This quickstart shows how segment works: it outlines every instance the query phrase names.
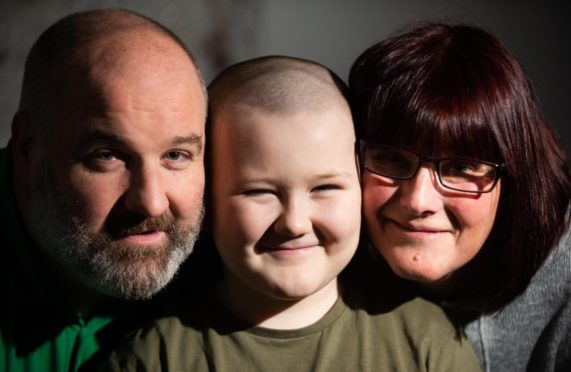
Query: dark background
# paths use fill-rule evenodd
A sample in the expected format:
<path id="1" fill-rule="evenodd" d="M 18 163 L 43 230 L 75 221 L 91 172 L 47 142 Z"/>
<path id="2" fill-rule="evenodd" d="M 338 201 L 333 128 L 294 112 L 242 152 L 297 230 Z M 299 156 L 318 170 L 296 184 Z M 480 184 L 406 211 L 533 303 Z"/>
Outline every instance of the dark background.
<path id="1" fill-rule="evenodd" d="M 32 44 L 42 31 L 62 16 L 74 11 L 103 7 L 119 7 L 135 10 L 157 20 L 173 30 L 190 46 L 197 58 L 207 83 L 223 68 L 232 63 L 245 59 L 268 54 L 283 54 L 311 59 L 326 65 L 346 79 L 351 64 L 362 51 L 374 43 L 414 22 L 428 19 L 435 20 L 462 21 L 478 24 L 494 32 L 517 57 L 524 66 L 537 91 L 545 115 L 559 133 L 567 151 L 571 155 L 571 112 L 568 108 L 567 96 L 571 75 L 571 24 L 568 20 L 571 2 L 567 0 L 549 1 L 435 0 L 162 0 L 0 0 L 0 147 L 8 141 L 12 116 L 17 107 L 25 57 Z"/>

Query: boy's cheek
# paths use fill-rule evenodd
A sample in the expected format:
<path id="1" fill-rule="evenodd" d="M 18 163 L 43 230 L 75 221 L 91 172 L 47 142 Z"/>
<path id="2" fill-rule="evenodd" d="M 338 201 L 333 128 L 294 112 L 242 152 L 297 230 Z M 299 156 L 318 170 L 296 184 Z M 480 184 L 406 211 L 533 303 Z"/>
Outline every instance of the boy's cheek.
<path id="1" fill-rule="evenodd" d="M 256 242 L 264 234 L 277 218 L 278 214 L 275 203 L 260 203 L 259 201 L 249 200 L 244 197 L 239 199 L 235 199 L 225 205 L 220 205 L 214 218 L 214 223 L 220 233 L 224 233 L 231 236 L 242 244 L 246 244 Z"/>
<path id="2" fill-rule="evenodd" d="M 355 190 L 354 192 L 348 193 L 339 198 L 333 198 L 327 203 L 321 206 L 319 215 L 321 216 L 319 220 L 314 221 L 317 228 L 323 228 L 330 232 L 338 240 L 342 240 L 346 239 L 351 241 L 358 237 L 360 232 L 361 216 L 361 197 L 360 190 Z"/>

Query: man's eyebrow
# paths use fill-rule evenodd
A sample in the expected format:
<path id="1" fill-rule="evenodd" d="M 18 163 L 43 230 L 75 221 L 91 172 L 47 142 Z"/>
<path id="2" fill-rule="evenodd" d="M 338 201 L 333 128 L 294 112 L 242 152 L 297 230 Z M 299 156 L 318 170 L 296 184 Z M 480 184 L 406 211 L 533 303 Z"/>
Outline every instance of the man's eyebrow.
<path id="1" fill-rule="evenodd" d="M 193 134 L 189 136 L 177 136 L 173 139 L 171 143 L 173 146 L 180 145 L 192 145 L 196 146 L 199 151 L 201 151 L 203 147 L 203 135 Z"/>
<path id="2" fill-rule="evenodd" d="M 78 142 L 78 146 L 86 146 L 93 143 L 102 142 L 117 145 L 125 145 L 126 141 L 121 137 L 111 132 L 103 131 L 99 129 L 93 129 L 81 136 Z M 193 134 L 187 136 L 175 136 L 170 144 L 174 146 L 179 145 L 196 145 L 200 151 L 202 150 L 203 144 L 203 135 Z"/>
<path id="3" fill-rule="evenodd" d="M 80 137 L 78 144 L 79 147 L 83 147 L 91 144 L 101 142 L 108 143 L 116 145 L 124 145 L 125 141 L 119 136 L 111 132 L 104 131 L 97 129 L 92 129 Z"/>

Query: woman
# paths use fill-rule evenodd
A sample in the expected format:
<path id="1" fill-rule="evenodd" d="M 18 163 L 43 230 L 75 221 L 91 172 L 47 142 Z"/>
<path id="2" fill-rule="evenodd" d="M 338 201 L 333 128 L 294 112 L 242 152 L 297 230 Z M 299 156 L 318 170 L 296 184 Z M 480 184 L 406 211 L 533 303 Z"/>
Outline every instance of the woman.
<path id="1" fill-rule="evenodd" d="M 571 328 L 571 307 L 569 297 L 571 283 L 570 246 L 560 238 L 568 231 L 571 178 L 564 152 L 555 134 L 543 117 L 531 86 L 518 62 L 494 36 L 479 27 L 431 23 L 374 45 L 363 53 L 352 66 L 349 81 L 360 135 L 364 215 L 371 246 L 379 253 L 397 276 L 415 282 L 425 294 L 442 303 L 464 319 L 471 315 L 477 319 L 468 326 L 468 333 L 486 369 L 521 369 L 537 367 L 546 371 L 571 362 L 571 336 L 555 323 Z M 548 273 L 558 273 L 557 278 L 569 281 L 558 289 L 547 283 L 535 283 L 527 289 L 534 275 L 562 240 L 555 259 L 551 257 Z M 505 311 L 493 317 L 483 316 L 501 309 Z M 554 280 L 543 274 L 533 280 Z"/>

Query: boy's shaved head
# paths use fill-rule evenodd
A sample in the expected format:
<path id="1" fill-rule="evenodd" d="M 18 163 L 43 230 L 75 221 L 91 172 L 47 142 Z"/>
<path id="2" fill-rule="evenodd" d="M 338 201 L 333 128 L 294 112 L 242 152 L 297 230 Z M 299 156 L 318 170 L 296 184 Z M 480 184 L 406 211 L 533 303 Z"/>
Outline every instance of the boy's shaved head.
<path id="1" fill-rule="evenodd" d="M 246 61 L 232 66 L 223 71 L 210 85 L 208 89 L 211 113 L 214 117 L 217 111 L 226 103 L 230 102 L 234 105 L 243 105 L 252 107 L 258 110 L 279 114 L 287 114 L 302 111 L 318 111 L 328 108 L 332 104 L 339 104 L 347 106 L 345 85 L 340 78 L 327 68 L 317 63 L 297 58 L 281 56 L 267 56 Z"/>

